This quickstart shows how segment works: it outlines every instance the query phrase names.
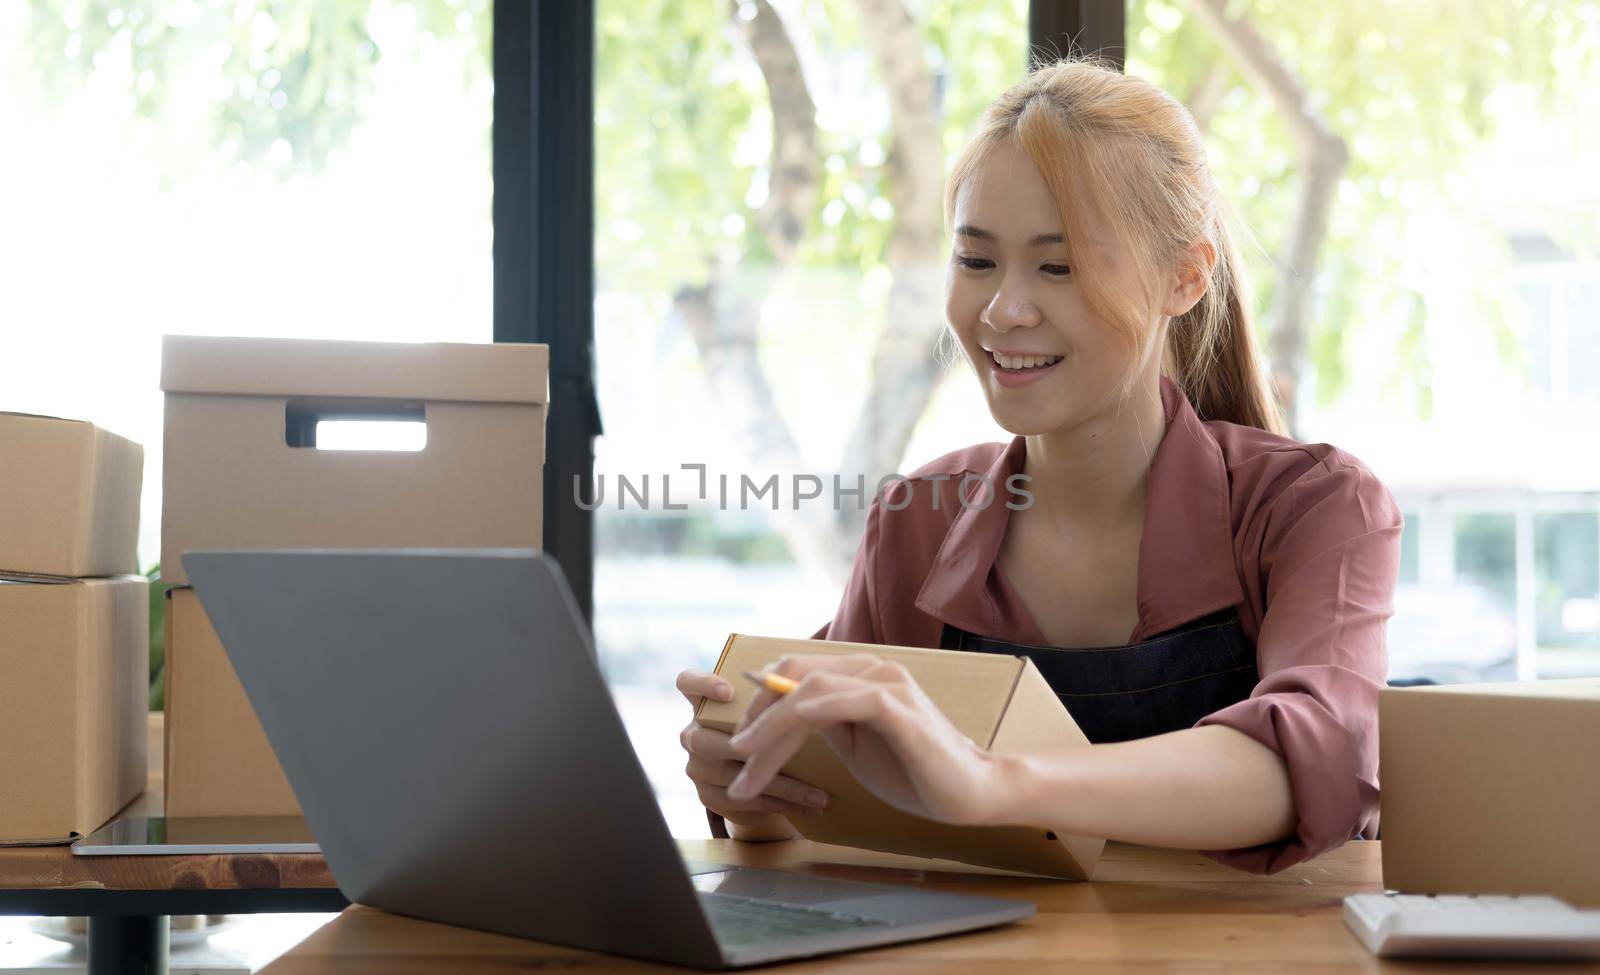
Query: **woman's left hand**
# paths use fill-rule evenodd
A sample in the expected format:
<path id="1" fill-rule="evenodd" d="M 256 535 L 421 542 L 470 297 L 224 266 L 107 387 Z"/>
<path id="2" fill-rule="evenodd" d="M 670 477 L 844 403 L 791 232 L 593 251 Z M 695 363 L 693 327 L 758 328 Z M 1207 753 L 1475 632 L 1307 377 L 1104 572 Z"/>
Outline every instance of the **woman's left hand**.
<path id="1" fill-rule="evenodd" d="M 754 700 L 729 745 L 746 759 L 744 770 L 728 787 L 728 795 L 737 799 L 757 795 L 799 749 L 813 731 L 819 732 L 862 784 L 891 805 L 924 818 L 967 825 L 992 821 L 999 805 L 1002 782 L 995 758 L 956 729 L 918 686 L 903 665 L 869 655 L 849 656 L 785 656 L 773 670 L 800 683 L 786 696 L 763 689 Z"/>

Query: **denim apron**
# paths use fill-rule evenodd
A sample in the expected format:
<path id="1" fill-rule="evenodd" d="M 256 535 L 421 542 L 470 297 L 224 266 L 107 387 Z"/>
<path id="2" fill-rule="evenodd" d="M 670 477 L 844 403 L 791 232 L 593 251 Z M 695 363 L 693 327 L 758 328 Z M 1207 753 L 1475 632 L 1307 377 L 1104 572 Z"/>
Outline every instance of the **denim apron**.
<path id="1" fill-rule="evenodd" d="M 1130 646 L 1086 649 L 1041 647 L 976 636 L 946 623 L 941 636 L 941 648 L 1021 656 L 1031 660 L 1091 743 L 1120 742 L 1192 727 L 1201 718 L 1248 697 L 1258 680 L 1254 651 L 1240 628 L 1235 610 L 1228 609 Z"/>

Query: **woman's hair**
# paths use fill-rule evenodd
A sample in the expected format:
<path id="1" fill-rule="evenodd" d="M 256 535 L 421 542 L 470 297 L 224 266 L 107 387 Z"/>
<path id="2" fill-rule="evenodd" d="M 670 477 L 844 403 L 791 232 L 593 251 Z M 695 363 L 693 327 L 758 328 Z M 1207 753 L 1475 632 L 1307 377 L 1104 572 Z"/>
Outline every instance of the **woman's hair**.
<path id="1" fill-rule="evenodd" d="M 1161 369 L 1181 387 L 1200 416 L 1284 433 L 1282 416 L 1258 361 L 1241 258 L 1225 225 L 1222 202 L 1209 170 L 1200 133 L 1186 108 L 1155 85 L 1082 59 L 1039 66 L 1027 79 L 1003 93 L 986 111 L 974 136 L 956 160 L 946 187 L 946 222 L 952 221 L 957 194 L 994 148 L 1009 142 L 1030 157 L 1056 201 L 1076 280 L 1092 307 L 1124 334 L 1136 354 L 1126 382 L 1130 386 L 1154 336 L 1144 324 L 1150 309 L 1159 299 L 1166 276 L 1195 244 L 1210 244 L 1217 256 L 1207 289 L 1194 307 L 1171 321 Z M 1087 228 L 1093 224 L 1116 235 L 1117 252 L 1133 259 L 1149 293 L 1129 296 L 1111 283 L 1105 249 L 1092 245 Z"/>

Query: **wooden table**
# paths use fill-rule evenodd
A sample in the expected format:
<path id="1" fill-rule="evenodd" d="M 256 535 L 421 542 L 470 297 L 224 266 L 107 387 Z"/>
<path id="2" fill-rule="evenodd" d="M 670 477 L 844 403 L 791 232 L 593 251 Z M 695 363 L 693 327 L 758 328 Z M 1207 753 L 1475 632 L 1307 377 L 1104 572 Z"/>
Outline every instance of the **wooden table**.
<path id="1" fill-rule="evenodd" d="M 1454 969 L 1442 963 L 1383 963 L 1368 954 L 1341 923 L 1342 897 L 1381 889 L 1380 845 L 1357 841 L 1312 862 L 1263 878 L 1222 867 L 1197 854 L 1111 844 L 1089 884 L 1012 877 L 978 868 L 795 841 L 771 845 L 742 844 L 727 840 L 680 840 L 689 858 L 1032 900 L 1039 914 L 1023 923 L 976 933 L 784 965 L 783 972 L 900 973 L 1074 972 L 1153 971 L 1189 973 L 1293 971 L 1300 975 L 1342 972 L 1446 972 Z M 465 975 L 571 968 L 594 974 L 659 968 L 663 966 L 410 919 L 355 905 L 264 970 L 267 975 L 459 973 Z M 1600 966 L 1472 965 L 1473 974 L 1597 972 Z"/>
<path id="2" fill-rule="evenodd" d="M 165 973 L 168 916 L 190 914 L 333 912 L 347 906 L 320 854 L 137 856 L 75 856 L 65 847 L 0 847 L 0 915 L 89 916 L 89 971 Z M 121 813 L 121 817 L 162 815 L 161 715 L 154 714 L 150 725 L 150 777 L 146 792 Z"/>

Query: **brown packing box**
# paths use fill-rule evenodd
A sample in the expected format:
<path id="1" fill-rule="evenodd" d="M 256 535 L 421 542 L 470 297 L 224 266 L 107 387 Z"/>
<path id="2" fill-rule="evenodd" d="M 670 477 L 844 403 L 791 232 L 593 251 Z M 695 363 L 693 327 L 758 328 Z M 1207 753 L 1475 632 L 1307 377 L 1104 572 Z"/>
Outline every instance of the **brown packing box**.
<path id="1" fill-rule="evenodd" d="M 870 654 L 904 664 L 927 695 L 962 733 L 993 752 L 1024 752 L 1088 742 L 1032 663 L 1024 658 L 1002 655 L 739 635 L 730 636 L 715 671 L 733 682 L 737 694 L 731 702 L 702 701 L 696 717 L 705 726 L 731 733 L 759 689 L 740 674 L 764 669 L 786 654 Z M 968 827 L 943 824 L 906 813 L 883 802 L 860 784 L 821 737 L 814 734 L 784 769 L 784 773 L 827 791 L 830 805 L 818 816 L 797 818 L 794 825 L 808 840 L 945 859 L 1057 877 L 1087 880 L 1101 852 L 1104 840 L 1054 834 L 1026 827 Z"/>
<path id="2" fill-rule="evenodd" d="M 139 444 L 101 429 L 88 422 L 20 414 L 0 413 L 0 572 L 68 577 L 106 576 L 137 573 L 136 551 L 143 470 L 143 449 Z"/>
<path id="3" fill-rule="evenodd" d="M 417 344 L 168 336 L 163 339 L 162 387 L 165 397 L 162 550 L 163 581 L 172 586 L 188 583 L 179 557 L 187 550 L 230 548 L 494 547 L 537 548 L 542 546 L 542 486 L 548 359 L 547 346 L 506 344 Z M 426 446 L 418 452 L 321 450 L 308 446 L 317 418 L 413 418 L 426 422 Z"/>
<path id="4" fill-rule="evenodd" d="M 166 708 L 164 768 L 166 815 L 174 817 L 301 815 L 300 808 L 250 703 L 195 591 L 188 587 L 168 590 L 166 624 Z"/>
<path id="5" fill-rule="evenodd" d="M 1600 907 L 1600 678 L 1388 689 L 1380 693 L 1381 832 L 1384 882 L 1387 888 L 1416 892 L 1554 895 L 1580 906 Z"/>
<path id="6" fill-rule="evenodd" d="M 98 828 L 145 789 L 147 776 L 148 644 L 148 580 L 131 576 L 47 582 L 0 581 L 0 784 L 0 845 L 68 842 Z"/>

